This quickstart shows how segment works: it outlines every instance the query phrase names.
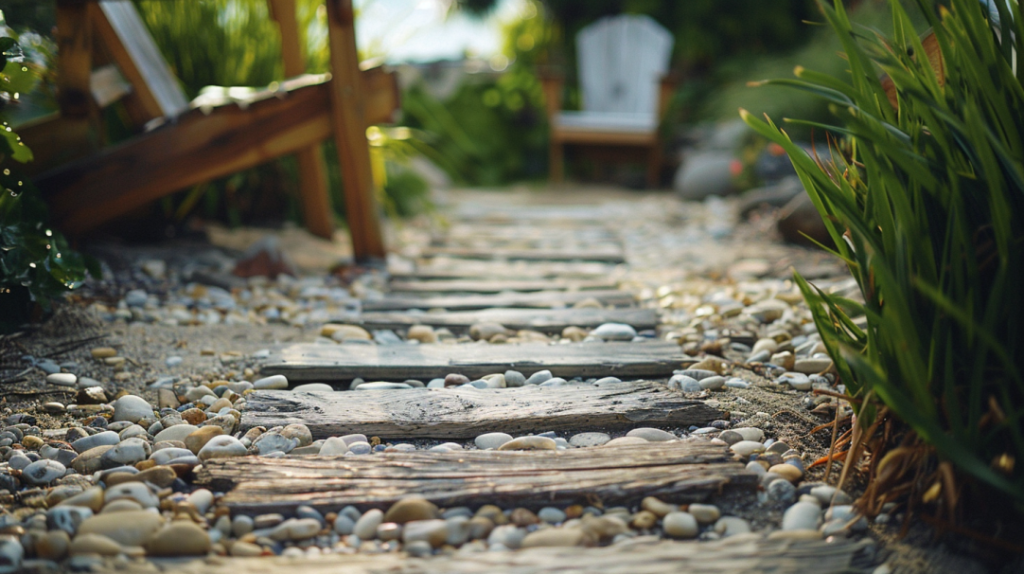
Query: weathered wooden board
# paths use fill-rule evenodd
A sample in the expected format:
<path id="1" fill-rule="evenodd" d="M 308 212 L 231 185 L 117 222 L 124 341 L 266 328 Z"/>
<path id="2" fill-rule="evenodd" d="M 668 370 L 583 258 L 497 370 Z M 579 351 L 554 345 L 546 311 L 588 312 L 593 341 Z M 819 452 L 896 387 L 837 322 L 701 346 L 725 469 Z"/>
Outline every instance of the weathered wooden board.
<path id="1" fill-rule="evenodd" d="M 639 343 L 576 343 L 560 345 L 538 344 L 506 344 L 342 345 L 302 344 L 288 345 L 273 353 L 261 368 L 261 374 L 284 374 L 292 381 L 342 381 L 361 377 L 367 380 L 382 380 L 427 379 L 445 376 L 450 373 L 461 373 L 469 377 L 478 377 L 511 369 L 519 370 L 527 375 L 545 369 L 560 377 L 667 377 L 687 359 L 678 345 L 669 342 L 652 341 Z"/>
<path id="2" fill-rule="evenodd" d="M 596 263 L 581 264 L 572 262 L 553 264 L 516 265 L 499 262 L 460 260 L 462 264 L 448 265 L 453 260 L 435 260 L 429 265 L 418 265 L 415 270 L 405 269 L 389 269 L 389 274 L 393 280 L 409 280 L 500 279 L 525 279 L 536 280 L 554 278 L 569 280 L 591 280 L 606 279 L 621 273 L 621 267 Z"/>
<path id="3" fill-rule="evenodd" d="M 487 280 L 458 279 L 454 280 L 442 280 L 420 281 L 396 280 L 391 281 L 388 286 L 390 293 L 463 293 L 494 294 L 507 291 L 520 292 L 535 292 L 549 290 L 579 291 L 584 290 L 611 290 L 617 287 L 616 282 L 605 280 L 564 280 L 558 279 L 546 280 Z"/>
<path id="4" fill-rule="evenodd" d="M 258 391 L 247 395 L 247 409 L 242 415 L 241 428 L 270 427 L 298 423 L 307 425 L 315 438 L 358 433 L 389 439 L 433 438 L 444 439 L 470 439 L 487 432 L 506 432 L 513 435 L 540 431 L 623 430 L 643 426 L 675 428 L 706 424 L 723 416 L 722 412 L 701 402 L 688 399 L 680 391 L 669 389 L 661 383 L 632 382 L 600 385 L 577 384 L 560 387 L 531 386 L 502 389 L 450 388 L 336 392 Z"/>
<path id="5" fill-rule="evenodd" d="M 610 322 L 629 324 L 639 331 L 656 328 L 659 322 L 657 310 L 633 308 L 605 309 L 586 308 L 578 309 L 526 309 L 492 308 L 476 311 L 433 313 L 371 312 L 361 314 L 355 319 L 346 317 L 343 321 L 361 325 L 368 329 L 404 329 L 419 324 L 448 328 L 454 332 L 464 332 L 472 325 L 483 322 L 496 322 L 511 330 L 527 329 L 550 333 L 561 333 L 565 327 L 572 326 L 591 328 Z"/>
<path id="6" fill-rule="evenodd" d="M 548 291 L 525 293 L 439 296 L 435 297 L 395 296 L 387 296 L 378 300 L 364 300 L 361 307 L 365 311 L 387 311 L 417 309 L 444 309 L 452 311 L 485 309 L 494 307 L 515 308 L 556 308 L 568 306 L 589 299 L 595 299 L 603 304 L 620 307 L 631 306 L 636 302 L 634 296 L 629 292 L 616 290 L 569 291 Z"/>
<path id="7" fill-rule="evenodd" d="M 612 263 L 625 263 L 625 256 L 621 250 L 590 250 L 514 249 L 480 249 L 453 247 L 429 247 L 421 251 L 420 257 L 432 257 L 443 256 L 476 259 L 490 259 L 541 261 L 594 261 Z"/>
<path id="8" fill-rule="evenodd" d="M 269 557 L 208 560 L 204 557 L 183 564 L 179 559 L 162 566 L 161 571 L 170 574 L 279 574 L 283 571 L 300 572 L 304 574 L 526 574 L 555 574 L 599 572 L 603 574 L 743 574 L 796 574 L 870 571 L 873 562 L 864 559 L 865 551 L 875 543 L 869 538 L 858 541 L 845 539 L 815 540 L 774 539 L 755 533 L 734 536 L 723 540 L 703 542 L 692 541 L 680 542 L 660 540 L 652 536 L 639 537 L 631 541 L 601 548 L 557 547 L 497 552 L 460 553 L 423 559 L 409 558 L 400 553 L 372 554 L 329 554 L 313 557 Z M 152 567 L 148 562 L 135 561 L 119 566 L 119 571 L 131 574 L 152 574 Z"/>
<path id="9" fill-rule="evenodd" d="M 607 505 L 634 502 L 646 496 L 656 496 L 672 502 L 698 502 L 729 487 L 756 491 L 758 478 L 731 457 L 727 447 L 703 443 L 676 441 L 637 446 L 630 445 L 559 451 L 524 451 L 520 452 L 470 451 L 446 453 L 410 452 L 358 457 L 303 457 L 281 458 L 242 457 L 205 464 L 199 480 L 217 490 L 231 490 L 221 502 L 237 513 L 261 514 L 271 512 L 290 513 L 297 505 L 309 505 L 328 511 L 337 511 L 348 504 L 385 509 L 404 496 L 419 495 L 443 507 L 489 503 L 512 507 L 538 507 L 554 504 L 586 503 L 596 499 Z"/>

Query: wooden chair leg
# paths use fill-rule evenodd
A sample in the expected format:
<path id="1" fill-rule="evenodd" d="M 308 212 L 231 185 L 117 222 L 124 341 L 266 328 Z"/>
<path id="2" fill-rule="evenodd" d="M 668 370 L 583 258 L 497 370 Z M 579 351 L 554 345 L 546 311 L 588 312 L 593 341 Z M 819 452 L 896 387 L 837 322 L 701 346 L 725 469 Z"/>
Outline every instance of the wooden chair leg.
<path id="1" fill-rule="evenodd" d="M 562 142 L 552 138 L 550 145 L 550 182 L 556 184 L 560 184 L 564 182 L 564 150 Z"/>

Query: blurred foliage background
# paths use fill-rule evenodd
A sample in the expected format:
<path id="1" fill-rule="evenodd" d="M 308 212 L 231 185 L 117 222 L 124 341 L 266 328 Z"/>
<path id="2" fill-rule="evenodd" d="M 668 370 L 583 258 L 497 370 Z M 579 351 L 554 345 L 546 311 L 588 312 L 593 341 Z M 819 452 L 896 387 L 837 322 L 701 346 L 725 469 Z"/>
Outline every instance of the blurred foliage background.
<path id="1" fill-rule="evenodd" d="M 380 201 L 393 216 L 409 215 L 428 209 L 428 186 L 412 166 L 417 155 L 428 158 L 458 184 L 490 186 L 547 178 L 547 128 L 538 70 L 557 68 L 567 80 L 562 104 L 567 110 L 577 107 L 575 36 L 582 28 L 604 16 L 626 13 L 648 14 L 676 36 L 672 66 L 682 77 L 663 129 L 671 146 L 695 123 L 735 119 L 738 107 L 779 117 L 797 114 L 812 119 L 828 115 L 824 105 L 810 97 L 772 89 L 751 90 L 745 83 L 767 77 L 788 75 L 796 64 L 836 75 L 846 69 L 833 35 L 811 23 L 822 19 L 814 0 L 733 0 L 726 10 L 715 0 L 668 2 L 653 0 L 520 0 L 518 17 L 504 23 L 502 53 L 492 58 L 414 66 L 417 73 L 402 74 L 404 87 L 399 124 L 409 131 L 378 130 L 373 148 L 381 184 Z M 192 0 L 188 2 L 133 0 L 160 49 L 190 99 L 208 85 L 263 86 L 283 78 L 279 37 L 265 0 Z M 284 213 L 287 219 L 301 224 L 295 160 L 286 158 L 163 199 L 155 214 L 169 225 L 156 227 L 172 232 L 194 214 L 235 224 L 274 224 Z M 328 70 L 326 15 L 322 0 L 296 0 L 309 73 L 322 73 Z M 48 36 L 54 21 L 53 2 L 15 0 L 3 9 L 14 27 Z M 877 0 L 849 0 L 855 20 L 884 29 L 888 24 L 884 3 Z M 339 222 L 344 218 L 340 174 L 330 141 L 323 147 Z M 451 0 L 450 9 L 486 18 L 499 4 L 498 0 Z M 114 140 L 130 136 L 115 105 L 106 114 L 107 130 Z M 437 89 L 437 78 L 457 68 L 458 78 L 453 88 Z M 41 92 L 53 88 L 44 68 Z M 363 7 L 388 0 L 366 0 Z M 52 102 L 52 98 L 36 97 L 32 101 Z M 364 58 L 386 55 L 365 53 Z"/>

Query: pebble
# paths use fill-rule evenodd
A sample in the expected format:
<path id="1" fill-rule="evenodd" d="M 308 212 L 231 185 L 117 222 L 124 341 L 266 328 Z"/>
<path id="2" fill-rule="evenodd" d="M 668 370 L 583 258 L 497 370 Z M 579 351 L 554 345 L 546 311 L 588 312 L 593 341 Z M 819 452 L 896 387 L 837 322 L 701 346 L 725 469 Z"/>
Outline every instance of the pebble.
<path id="1" fill-rule="evenodd" d="M 620 323 L 604 323 L 590 332 L 590 336 L 596 337 L 606 341 L 630 341 L 637 336 L 636 330 L 631 325 Z"/>
<path id="2" fill-rule="evenodd" d="M 153 418 L 154 414 L 153 407 L 146 400 L 141 397 L 133 395 L 125 395 L 118 399 L 113 404 L 114 408 L 113 421 L 128 421 L 134 423 L 140 422 L 140 420 Z"/>
<path id="3" fill-rule="evenodd" d="M 325 383 L 308 383 L 297 385 L 291 390 L 294 392 L 334 392 L 335 389 L 332 386 Z"/>
<path id="4" fill-rule="evenodd" d="M 840 505 L 847 505 L 852 504 L 853 500 L 848 494 L 841 490 L 837 490 L 834 486 L 828 485 L 821 485 L 810 488 L 809 494 L 814 497 L 820 502 L 822 506 L 829 506 L 833 504 Z"/>
<path id="5" fill-rule="evenodd" d="M 582 545 L 585 540 L 585 533 L 581 529 L 573 528 L 547 528 L 527 534 L 522 541 L 521 548 L 552 547 L 569 547 Z"/>
<path id="6" fill-rule="evenodd" d="M 432 327 L 425 325 L 413 325 L 407 330 L 406 338 L 410 340 L 416 340 L 422 343 L 436 343 L 438 339 L 437 335 Z"/>
<path id="7" fill-rule="evenodd" d="M 53 530 L 46 533 L 36 541 L 35 548 L 36 555 L 40 558 L 57 562 L 62 561 L 67 555 L 69 551 L 71 540 L 69 534 L 61 530 Z M 0 572 L 3 572 L 4 565 L 0 562 Z"/>
<path id="8" fill-rule="evenodd" d="M 720 517 L 720 511 L 717 506 L 706 504 L 693 503 L 688 506 L 688 511 L 696 520 L 700 524 L 710 524 L 716 522 Z"/>
<path id="9" fill-rule="evenodd" d="M 512 436 L 505 433 L 496 432 L 494 433 L 487 433 L 476 437 L 474 441 L 475 446 L 481 450 L 492 449 L 497 449 L 503 445 L 513 440 Z"/>
<path id="10" fill-rule="evenodd" d="M 328 337 L 337 341 L 354 340 L 372 340 L 372 336 L 363 328 L 355 325 L 337 324 L 329 324 L 323 325 L 320 332 L 321 336 Z"/>
<path id="11" fill-rule="evenodd" d="M 232 518 L 231 529 L 233 535 L 240 538 L 253 531 L 254 529 L 254 521 L 252 517 L 245 515 L 237 515 Z"/>
<path id="12" fill-rule="evenodd" d="M 803 471 L 798 467 L 794 465 L 786 463 L 771 466 L 768 471 L 771 473 L 775 473 L 790 482 L 798 482 L 803 476 Z"/>
<path id="13" fill-rule="evenodd" d="M 501 451 L 522 450 L 557 450 L 557 444 L 553 439 L 545 437 L 535 436 L 527 436 L 513 439 L 499 446 L 497 450 Z"/>
<path id="14" fill-rule="evenodd" d="M 730 450 L 739 455 L 744 457 L 756 453 L 764 452 L 765 448 L 762 443 L 755 441 L 742 440 L 730 446 Z"/>
<path id="15" fill-rule="evenodd" d="M 663 519 L 663 529 L 666 535 L 675 538 L 685 539 L 696 537 L 699 531 L 698 522 L 691 513 L 677 511 L 668 513 Z"/>
<path id="16" fill-rule="evenodd" d="M 685 375 L 677 374 L 670 379 L 667 385 L 670 388 L 678 389 L 684 392 L 693 393 L 697 393 L 703 390 L 699 381 L 692 377 Z"/>
<path id="17" fill-rule="evenodd" d="M 661 442 L 675 440 L 679 438 L 675 435 L 666 431 L 654 428 L 646 427 L 630 430 L 626 436 L 629 437 L 638 437 L 650 442 Z"/>
<path id="18" fill-rule="evenodd" d="M 752 532 L 748 522 L 742 518 L 731 516 L 723 516 L 714 525 L 713 530 L 723 537 L 727 537 L 740 534 L 746 534 Z"/>
<path id="19" fill-rule="evenodd" d="M 603 446 L 607 447 L 631 445 L 647 444 L 649 441 L 641 437 L 635 436 L 625 436 L 613 439 L 603 445 Z"/>
<path id="20" fill-rule="evenodd" d="M 334 532 L 340 535 L 348 535 L 354 533 L 355 522 L 348 517 L 343 515 L 339 515 L 335 519 L 333 526 Z"/>
<path id="21" fill-rule="evenodd" d="M 89 508 L 81 506 L 61 505 L 48 510 L 46 514 L 46 523 L 48 528 L 52 530 L 61 530 L 72 536 L 76 534 L 81 523 L 93 515 L 93 511 Z"/>
<path id="22" fill-rule="evenodd" d="M 336 456 L 343 455 L 349 451 L 349 445 L 342 437 L 332 437 L 325 440 L 320 448 L 319 455 L 324 456 Z"/>
<path id="23" fill-rule="evenodd" d="M 212 549 L 212 543 L 209 535 L 203 528 L 188 520 L 177 520 L 159 530 L 145 545 L 148 555 L 163 557 L 196 556 L 206 555 Z"/>
<path id="24" fill-rule="evenodd" d="M 203 461 L 216 458 L 225 458 L 245 455 L 247 449 L 239 440 L 229 435 L 221 435 L 211 438 L 202 448 L 197 455 L 199 460 Z"/>
<path id="25" fill-rule="evenodd" d="M 357 536 L 362 540 L 371 540 L 376 537 L 377 528 L 383 521 L 384 513 L 378 509 L 370 509 L 357 520 L 353 529 L 353 534 Z"/>
<path id="26" fill-rule="evenodd" d="M 777 503 L 785 505 L 789 505 L 796 501 L 796 489 L 794 485 L 786 480 L 774 480 L 768 486 L 766 490 L 768 499 Z"/>
<path id="27" fill-rule="evenodd" d="M 161 442 L 170 440 L 181 441 L 183 442 L 189 435 L 197 431 L 199 427 L 192 425 L 176 425 L 172 427 L 166 428 L 158 433 L 156 437 L 153 438 L 154 442 Z"/>
<path id="28" fill-rule="evenodd" d="M 146 459 L 151 452 L 151 448 L 148 442 L 139 438 L 131 438 L 123 441 L 103 453 L 100 459 L 101 468 L 108 469 L 128 465 L 133 465 Z"/>
<path id="29" fill-rule="evenodd" d="M 492 322 L 483 322 L 472 325 L 469 330 L 470 337 L 474 340 L 489 340 L 498 335 L 505 335 L 507 332 L 506 328 L 502 325 Z"/>
<path id="30" fill-rule="evenodd" d="M 833 365 L 833 361 L 829 358 L 807 358 L 796 360 L 792 370 L 801 373 L 809 375 L 819 373 L 830 369 Z"/>
<path id="31" fill-rule="evenodd" d="M 569 442 L 571 446 L 580 448 L 601 446 L 609 442 L 611 438 L 609 434 L 597 432 L 586 432 L 584 433 L 579 433 L 570 437 Z"/>
<path id="32" fill-rule="evenodd" d="M 593 383 L 595 386 L 599 386 L 613 384 L 621 384 L 622 380 L 617 377 L 608 376 L 610 377 L 604 377 L 597 380 Z"/>
<path id="33" fill-rule="evenodd" d="M 712 376 L 700 380 L 698 383 L 703 390 L 721 390 L 725 385 L 726 379 L 721 376 Z"/>
<path id="34" fill-rule="evenodd" d="M 555 507 L 543 507 L 537 514 L 537 518 L 544 522 L 551 524 L 559 524 L 563 522 L 568 518 L 565 512 Z"/>
<path id="35" fill-rule="evenodd" d="M 214 496 L 212 492 L 207 489 L 202 488 L 194 491 L 187 497 L 187 502 L 195 506 L 200 514 L 205 514 L 207 510 L 211 507 L 214 501 Z"/>
<path id="36" fill-rule="evenodd" d="M 360 384 L 354 388 L 354 390 L 365 391 L 389 390 L 408 389 L 414 388 L 412 386 L 406 383 L 390 382 L 382 382 L 367 382 Z"/>
<path id="37" fill-rule="evenodd" d="M 90 517 L 81 523 L 75 540 L 86 534 L 95 534 L 104 536 L 124 546 L 140 546 L 164 525 L 164 519 L 158 514 L 144 510 L 130 510 L 130 511 L 111 513 L 103 513 Z"/>
<path id="38" fill-rule="evenodd" d="M 487 543 L 493 547 L 498 546 L 509 549 L 518 549 L 522 547 L 525 538 L 527 534 L 527 531 L 512 524 L 495 527 L 487 537 Z"/>
<path id="39" fill-rule="evenodd" d="M 438 548 L 445 544 L 449 535 L 448 528 L 448 524 L 445 520 L 437 519 L 430 519 L 426 520 L 419 520 L 407 523 L 402 531 L 402 539 L 405 544 L 423 541 L 429 543 L 433 548 Z"/>
<path id="40" fill-rule="evenodd" d="M 288 388 L 288 379 L 283 375 L 274 375 L 253 381 L 253 388 L 261 390 L 282 390 Z"/>
<path id="41" fill-rule="evenodd" d="M 657 498 L 652 496 L 647 496 L 641 502 L 641 509 L 654 513 L 658 518 L 663 517 L 672 512 L 675 512 L 679 510 L 678 506 L 664 502 Z"/>
<path id="42" fill-rule="evenodd" d="M 105 505 L 111 503 L 112 501 L 125 498 L 136 502 L 144 508 L 155 508 L 159 506 L 159 499 L 157 495 L 153 493 L 146 484 L 139 482 L 130 482 L 108 487 L 104 494 Z"/>
<path id="43" fill-rule="evenodd" d="M 55 480 L 64 476 L 66 469 L 64 465 L 54 460 L 43 459 L 31 463 L 22 470 L 22 480 L 31 485 L 38 486 L 44 486 L 50 484 Z"/>
<path id="44" fill-rule="evenodd" d="M 71 542 L 69 546 L 69 552 L 70 556 L 83 555 L 116 556 L 124 551 L 121 546 L 114 540 L 104 535 L 87 533 L 75 537 Z"/>
<path id="45" fill-rule="evenodd" d="M 77 382 L 77 376 L 69 373 L 53 373 L 46 376 L 46 382 L 49 384 L 58 386 L 75 387 Z"/>
<path id="46" fill-rule="evenodd" d="M 521 372 L 513 370 L 509 370 L 504 373 L 505 385 L 510 388 L 521 387 L 525 385 L 527 380 Z"/>
<path id="47" fill-rule="evenodd" d="M 267 536 L 273 540 L 281 541 L 292 540 L 304 540 L 317 535 L 322 527 L 321 523 L 317 520 L 312 518 L 295 518 L 289 519 L 274 527 Z"/>
<path id="48" fill-rule="evenodd" d="M 388 509 L 383 518 L 383 522 L 392 522 L 400 524 L 404 524 L 408 522 L 433 519 L 439 516 L 438 507 L 424 498 L 416 496 L 410 496 L 397 501 Z"/>
<path id="49" fill-rule="evenodd" d="M 231 546 L 229 552 L 231 556 L 238 557 L 256 557 L 263 554 L 263 548 L 255 544 L 243 541 L 236 541 Z"/>
<path id="50" fill-rule="evenodd" d="M 739 427 L 731 429 L 740 435 L 742 439 L 747 441 L 762 442 L 764 441 L 764 431 L 755 427 Z"/>
<path id="51" fill-rule="evenodd" d="M 778 384 L 787 384 L 796 390 L 803 391 L 809 391 L 812 387 L 812 383 L 806 374 L 795 372 L 787 372 L 777 379 Z"/>
<path id="52" fill-rule="evenodd" d="M 539 385 L 553 378 L 553 376 L 550 370 L 544 370 L 533 373 L 526 381 L 525 384 L 528 385 Z"/>
<path id="53" fill-rule="evenodd" d="M 101 360 L 106 358 L 113 357 L 117 355 L 117 350 L 113 348 L 109 347 L 99 347 L 91 349 L 90 353 L 94 359 Z"/>
<path id="54" fill-rule="evenodd" d="M 818 505 L 806 502 L 797 502 L 786 510 L 783 516 L 782 525 L 782 530 L 786 531 L 803 530 L 817 530 L 819 526 L 821 515 L 821 509 Z"/>

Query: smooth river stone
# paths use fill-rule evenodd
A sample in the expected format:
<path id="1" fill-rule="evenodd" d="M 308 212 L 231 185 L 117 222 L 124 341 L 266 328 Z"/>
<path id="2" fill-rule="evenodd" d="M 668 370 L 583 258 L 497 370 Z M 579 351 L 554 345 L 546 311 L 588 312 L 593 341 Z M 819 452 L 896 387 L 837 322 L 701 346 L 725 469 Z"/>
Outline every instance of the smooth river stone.
<path id="1" fill-rule="evenodd" d="M 212 544 L 209 534 L 201 527 L 188 520 L 178 520 L 164 527 L 153 535 L 152 539 L 146 544 L 147 555 L 162 557 L 195 556 L 205 555 L 211 550 Z"/>
<path id="2" fill-rule="evenodd" d="M 764 431 L 755 427 L 739 427 L 731 429 L 733 432 L 738 433 L 744 441 L 764 442 Z"/>
<path id="3" fill-rule="evenodd" d="M 96 515 L 87 519 L 80 524 L 78 531 L 78 536 L 86 534 L 96 534 L 105 536 L 124 546 L 140 546 L 151 538 L 153 534 L 163 526 L 164 522 L 163 517 L 156 513 L 144 510 L 136 510 Z"/>
<path id="4" fill-rule="evenodd" d="M 492 449 L 496 449 L 513 440 L 512 436 L 505 433 L 494 432 L 496 433 L 487 433 L 476 437 L 474 441 L 475 445 L 481 450 Z"/>
<path id="5" fill-rule="evenodd" d="M 590 336 L 596 337 L 606 341 L 630 341 L 637 336 L 636 330 L 631 325 L 620 323 L 604 323 L 590 332 Z"/>
<path id="6" fill-rule="evenodd" d="M 799 373 L 808 374 L 816 374 L 826 370 L 832 367 L 833 361 L 827 358 L 810 358 L 806 359 L 800 359 L 796 360 L 794 365 L 793 370 Z"/>
<path id="7" fill-rule="evenodd" d="M 626 436 L 629 437 L 637 437 L 642 438 L 650 442 L 664 442 L 678 439 L 678 437 L 671 433 L 660 429 L 645 427 L 630 430 Z"/>
<path id="8" fill-rule="evenodd" d="M 295 386 L 292 390 L 295 392 L 334 392 L 335 389 L 330 385 L 323 383 L 308 383 Z"/>
<path id="9" fill-rule="evenodd" d="M 119 434 L 112 431 L 104 431 L 93 435 L 78 439 L 71 443 L 72 449 L 81 454 L 93 448 L 100 446 L 117 445 L 120 441 Z"/>
<path id="10" fill-rule="evenodd" d="M 730 446 L 730 450 L 741 456 L 748 456 L 755 453 L 763 452 L 766 449 L 762 443 L 755 441 L 742 440 Z"/>
<path id="11" fill-rule="evenodd" d="M 47 375 L 46 383 L 58 386 L 74 387 L 77 382 L 77 376 L 70 373 L 55 373 Z"/>
<path id="12" fill-rule="evenodd" d="M 113 403 L 114 409 L 113 421 L 127 421 L 136 423 L 143 419 L 152 418 L 154 415 L 153 407 L 147 401 L 141 397 L 133 395 L 125 395 L 118 399 Z"/>
<path id="13" fill-rule="evenodd" d="M 259 379 L 253 382 L 253 388 L 261 390 L 282 390 L 288 388 L 288 379 L 283 375 L 275 375 Z"/>
<path id="14" fill-rule="evenodd" d="M 242 456 L 246 454 L 246 447 L 237 439 L 229 435 L 221 435 L 212 438 L 204 445 L 197 455 L 200 461 L 204 461 L 216 458 L 225 458 L 238 456 Z"/>
<path id="15" fill-rule="evenodd" d="M 596 432 L 586 432 L 573 435 L 569 440 L 569 444 L 575 447 L 592 447 L 604 445 L 612 439 L 608 434 Z"/>
<path id="16" fill-rule="evenodd" d="M 557 450 L 557 443 L 551 438 L 536 436 L 528 436 L 514 439 L 501 445 L 497 450 L 501 451 L 522 450 Z"/>
<path id="17" fill-rule="evenodd" d="M 46 459 L 42 459 L 31 463 L 22 470 L 22 480 L 33 486 L 43 486 L 49 484 L 55 480 L 64 476 L 66 469 L 62 464 L 56 461 Z"/>
<path id="18" fill-rule="evenodd" d="M 696 537 L 699 531 L 698 523 L 695 517 L 688 512 L 672 511 L 663 517 L 663 529 L 666 535 L 675 538 L 686 539 Z"/>
<path id="19" fill-rule="evenodd" d="M 787 509 L 783 515 L 782 530 L 786 531 L 801 530 L 817 530 L 821 519 L 821 508 L 816 504 L 805 502 L 798 502 Z"/>

